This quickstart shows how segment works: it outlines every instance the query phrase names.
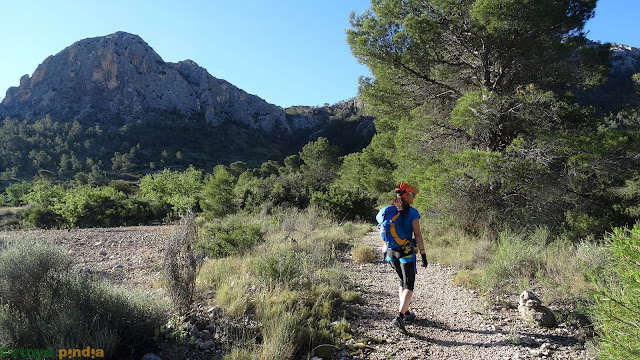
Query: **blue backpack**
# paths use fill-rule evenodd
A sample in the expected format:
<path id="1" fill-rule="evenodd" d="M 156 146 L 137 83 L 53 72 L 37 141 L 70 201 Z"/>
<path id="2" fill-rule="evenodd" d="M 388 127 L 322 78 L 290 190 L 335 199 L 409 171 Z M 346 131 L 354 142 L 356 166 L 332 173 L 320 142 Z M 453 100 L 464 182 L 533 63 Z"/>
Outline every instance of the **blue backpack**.
<path id="1" fill-rule="evenodd" d="M 411 246 L 411 242 L 410 235 L 406 234 L 401 225 L 402 216 L 395 206 L 391 205 L 383 208 L 379 211 L 376 217 L 380 231 L 380 235 L 385 244 L 388 249 L 399 250 L 404 247 Z"/>

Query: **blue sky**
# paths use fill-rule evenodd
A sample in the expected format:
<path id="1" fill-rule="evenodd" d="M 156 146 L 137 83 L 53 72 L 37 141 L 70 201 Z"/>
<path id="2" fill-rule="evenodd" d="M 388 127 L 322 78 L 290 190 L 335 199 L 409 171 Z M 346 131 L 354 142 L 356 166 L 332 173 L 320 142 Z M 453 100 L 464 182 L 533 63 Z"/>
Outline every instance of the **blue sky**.
<path id="1" fill-rule="evenodd" d="M 17 86 L 22 75 L 31 74 L 46 57 L 57 53 L 78 40 L 124 31 L 139 35 L 166 61 L 174 62 L 190 59 L 207 69 L 213 76 L 223 79 L 248 92 L 259 96 L 269 102 L 284 107 L 295 105 L 320 105 L 350 98 L 356 95 L 359 76 L 368 74 L 366 67 L 355 60 L 346 42 L 345 29 L 349 28 L 349 15 L 352 10 L 360 13 L 369 7 L 369 0 L 278 0 L 274 1 L 254 0 L 189 0 L 180 2 L 160 0 L 113 0 L 105 1 L 73 0 L 0 0 L 0 99 L 10 86 Z M 595 18 L 587 23 L 588 37 L 593 40 L 619 43 L 640 47 L 640 42 L 637 16 L 640 12 L 640 0 L 599 0 Z"/>

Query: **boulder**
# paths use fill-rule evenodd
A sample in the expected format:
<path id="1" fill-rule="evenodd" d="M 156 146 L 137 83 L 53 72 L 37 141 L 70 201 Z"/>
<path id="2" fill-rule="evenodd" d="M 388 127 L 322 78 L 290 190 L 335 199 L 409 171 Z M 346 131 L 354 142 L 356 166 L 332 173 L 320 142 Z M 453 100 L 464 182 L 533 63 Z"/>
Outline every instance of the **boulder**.
<path id="1" fill-rule="evenodd" d="M 542 305 L 542 301 L 531 291 L 523 291 L 519 298 L 519 304 L 518 309 L 521 316 L 525 322 L 542 327 L 553 328 L 557 326 L 557 321 L 552 311 L 547 307 Z"/>

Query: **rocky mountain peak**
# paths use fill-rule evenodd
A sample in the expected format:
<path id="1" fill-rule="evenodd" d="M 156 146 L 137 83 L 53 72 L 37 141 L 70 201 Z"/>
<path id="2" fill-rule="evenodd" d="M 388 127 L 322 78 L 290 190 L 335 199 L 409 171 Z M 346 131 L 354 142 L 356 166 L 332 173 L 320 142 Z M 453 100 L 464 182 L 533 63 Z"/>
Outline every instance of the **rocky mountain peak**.
<path id="1" fill-rule="evenodd" d="M 50 114 L 55 120 L 62 121 L 86 120 L 108 125 L 115 120 L 127 122 L 153 121 L 168 114 L 188 118 L 203 118 L 216 126 L 231 120 L 262 131 L 291 133 L 291 129 L 282 109 L 242 90 L 225 81 L 214 77 L 192 60 L 187 60 L 176 63 L 167 63 L 139 36 L 124 32 L 117 32 L 110 35 L 80 40 L 56 54 L 45 59 L 31 76 L 26 75 L 21 78 L 20 85 L 9 89 L 0 107 L 0 117 L 25 118 L 38 118 Z"/>

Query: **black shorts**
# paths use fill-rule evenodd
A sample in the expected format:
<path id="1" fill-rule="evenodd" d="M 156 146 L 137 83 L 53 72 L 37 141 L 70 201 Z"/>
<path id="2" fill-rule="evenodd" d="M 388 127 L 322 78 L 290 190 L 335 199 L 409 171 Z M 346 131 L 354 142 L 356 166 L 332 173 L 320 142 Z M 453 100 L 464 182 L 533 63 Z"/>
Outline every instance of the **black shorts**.
<path id="1" fill-rule="evenodd" d="M 388 261 L 398 275 L 400 280 L 400 285 L 403 289 L 407 289 L 413 291 L 415 282 L 415 277 L 416 273 L 415 266 L 415 261 L 406 262 L 402 262 L 398 259 L 407 255 L 400 252 L 388 249 L 385 255 Z"/>

